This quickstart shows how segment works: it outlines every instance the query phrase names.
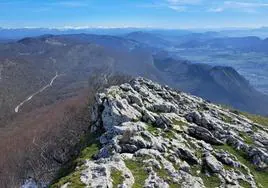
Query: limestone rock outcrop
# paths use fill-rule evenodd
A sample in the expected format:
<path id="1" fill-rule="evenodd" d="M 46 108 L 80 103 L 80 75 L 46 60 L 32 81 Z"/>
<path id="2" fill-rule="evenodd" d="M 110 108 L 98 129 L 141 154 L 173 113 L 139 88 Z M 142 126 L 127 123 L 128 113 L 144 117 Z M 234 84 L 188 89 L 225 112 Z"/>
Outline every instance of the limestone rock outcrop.
<path id="1" fill-rule="evenodd" d="M 91 158 L 85 159 L 84 163 L 77 167 L 80 183 L 86 187 L 119 187 L 123 188 L 134 187 L 144 187 L 148 188 L 159 187 L 163 188 L 168 187 L 198 188 L 207 187 L 266 187 L 259 177 L 268 177 L 267 169 L 268 165 L 268 130 L 264 126 L 254 123 L 244 116 L 208 102 L 200 98 L 183 93 L 142 78 L 137 78 L 128 83 L 118 86 L 112 86 L 96 96 L 96 103 L 92 117 L 94 123 L 91 128 L 93 134 L 102 133 L 97 139 L 100 146 L 99 151 Z M 72 180 L 61 185 L 63 187 L 72 187 Z"/>

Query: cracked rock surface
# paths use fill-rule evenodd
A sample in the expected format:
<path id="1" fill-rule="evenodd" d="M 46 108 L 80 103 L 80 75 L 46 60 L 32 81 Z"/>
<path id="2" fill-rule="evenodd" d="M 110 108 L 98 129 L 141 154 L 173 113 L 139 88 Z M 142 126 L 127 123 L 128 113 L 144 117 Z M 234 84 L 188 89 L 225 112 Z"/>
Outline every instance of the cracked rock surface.
<path id="1" fill-rule="evenodd" d="M 196 188 L 209 187 L 268 187 L 268 131 L 266 127 L 252 122 L 244 116 L 208 102 L 200 98 L 176 91 L 143 78 L 137 78 L 128 83 L 118 86 L 112 86 L 96 96 L 96 104 L 92 115 L 94 123 L 91 128 L 92 134 L 98 134 L 102 129 L 102 133 L 97 139 L 100 146 L 98 151 L 93 158 L 88 158 L 77 168 L 79 185 L 83 187 L 119 187 L 123 188 L 132 187 L 160 188 L 171 187 Z M 75 187 L 75 181 L 71 180 L 63 183 L 60 187 Z"/>

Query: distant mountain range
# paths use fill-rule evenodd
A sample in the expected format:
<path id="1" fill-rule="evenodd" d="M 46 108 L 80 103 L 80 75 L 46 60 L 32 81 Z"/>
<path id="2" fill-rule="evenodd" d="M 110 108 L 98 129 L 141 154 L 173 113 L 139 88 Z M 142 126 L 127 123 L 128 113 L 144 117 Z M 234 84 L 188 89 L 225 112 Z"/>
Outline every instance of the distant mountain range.
<path id="1" fill-rule="evenodd" d="M 177 46 L 179 47 L 188 48 L 202 48 L 221 49 L 230 49 L 243 51 L 250 52 L 268 52 L 268 38 L 263 40 L 257 37 L 253 36 L 251 37 L 229 37 L 217 38 L 205 40 L 191 40 L 181 44 Z"/>
<path id="2" fill-rule="evenodd" d="M 0 28 L 0 39 L 21 39 L 27 37 L 34 37 L 42 35 L 51 34 L 57 35 L 70 34 L 80 34 L 82 33 L 87 34 L 108 35 L 125 35 L 132 32 L 138 32 L 141 30 L 145 31 L 152 34 L 157 34 L 161 33 L 166 35 L 169 36 L 181 36 L 187 34 L 192 33 L 191 31 L 187 30 L 170 29 L 168 30 L 164 29 L 134 28 L 65 28 L 61 29 L 49 28 L 19 28 L 15 29 L 9 28 L 11 29 L 5 28 Z"/>
<path id="3" fill-rule="evenodd" d="M 43 35 L 48 34 L 60 35 L 65 34 L 78 34 L 83 33 L 87 34 L 110 35 L 127 35 L 128 33 L 135 32 L 143 31 L 151 34 L 162 35 L 166 37 L 176 37 L 190 35 L 202 35 L 211 36 L 216 37 L 214 36 L 231 37 L 239 37 L 256 36 L 262 38 L 268 38 L 268 27 L 254 28 L 256 29 L 246 28 L 242 29 L 236 28 L 209 29 L 166 29 L 144 28 L 0 28 L 0 39 L 20 39 L 26 37 L 31 37 Z"/>
<path id="4" fill-rule="evenodd" d="M 181 36 L 173 37 L 164 35 L 148 33 L 149 32 L 133 32 L 125 36 L 128 39 L 132 39 L 153 47 L 162 48 L 170 48 L 174 47 L 179 48 L 208 48 L 216 50 L 217 49 L 228 49 L 241 51 L 246 52 L 263 52 L 268 53 L 268 38 L 264 39 L 255 36 L 239 37 L 227 37 L 223 35 L 218 32 L 192 33 L 186 34 Z"/>
<path id="5" fill-rule="evenodd" d="M 20 103 L 49 83 L 56 73 L 60 75 L 53 84 L 53 86 L 38 95 L 32 99 L 30 104 L 23 106 L 20 110 L 29 110 L 42 105 L 49 104 L 72 95 L 80 89 L 86 87 L 88 79 L 91 73 L 102 69 L 106 69 L 114 73 L 122 73 L 134 76 L 143 76 L 159 82 L 205 98 L 214 102 L 230 105 L 236 108 L 254 113 L 267 114 L 268 108 L 268 96 L 262 94 L 254 89 L 245 78 L 240 75 L 232 68 L 219 66 L 215 67 L 203 64 L 193 64 L 189 62 L 181 60 L 175 60 L 170 57 L 168 53 L 162 50 L 153 48 L 151 44 L 159 40 L 163 43 L 154 43 L 165 46 L 171 43 L 163 41 L 159 35 L 150 37 L 146 34 L 140 32 L 119 37 L 115 36 L 79 34 L 65 35 L 46 35 L 39 37 L 25 38 L 16 42 L 0 44 L 0 68 L 1 66 L 0 93 L 1 117 L 14 113 L 14 108 Z"/>
<path id="6" fill-rule="evenodd" d="M 155 48 L 170 48 L 174 47 L 185 48 L 219 48 L 232 49 L 246 51 L 268 52 L 268 27 L 262 27 L 264 28 L 250 29 L 227 29 L 212 31 L 214 30 L 194 30 L 162 29 L 151 29 L 147 28 L 143 29 L 139 28 L 80 28 L 76 29 L 72 28 L 59 29 L 39 28 L 26 28 L 10 29 L 0 28 L 0 43 L 9 41 L 22 39 L 28 37 L 36 37 L 49 34 L 58 35 L 86 34 L 103 35 L 109 35 L 116 36 L 137 41 L 139 42 Z"/>
<path id="7" fill-rule="evenodd" d="M 125 38 L 137 41 L 141 43 L 143 43 L 149 46 L 159 48 L 164 48 L 168 47 L 172 45 L 172 42 L 167 40 L 166 38 L 159 34 L 153 34 L 148 32 L 138 31 L 137 32 L 133 32 L 128 34 L 124 36 Z"/>

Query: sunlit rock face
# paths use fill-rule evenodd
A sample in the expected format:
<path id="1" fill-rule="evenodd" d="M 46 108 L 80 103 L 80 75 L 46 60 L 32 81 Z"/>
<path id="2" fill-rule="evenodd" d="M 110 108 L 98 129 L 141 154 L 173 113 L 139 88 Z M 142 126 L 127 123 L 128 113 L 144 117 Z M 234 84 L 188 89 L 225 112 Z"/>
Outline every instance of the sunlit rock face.
<path id="1" fill-rule="evenodd" d="M 183 187 L 187 188 L 214 187 L 249 187 L 268 186 L 265 180 L 267 176 L 268 158 L 268 130 L 264 126 L 254 123 L 238 113 L 233 113 L 229 110 L 210 103 L 200 98 L 183 93 L 142 78 L 137 78 L 128 83 L 117 86 L 112 86 L 96 96 L 96 104 L 93 108 L 92 118 L 94 123 L 91 128 L 92 134 L 101 134 L 97 139 L 100 148 L 93 157 L 87 158 L 76 169 L 74 173 L 58 183 L 54 187 L 73 187 L 78 182 L 83 187 Z M 88 150 L 93 146 L 89 145 Z"/>

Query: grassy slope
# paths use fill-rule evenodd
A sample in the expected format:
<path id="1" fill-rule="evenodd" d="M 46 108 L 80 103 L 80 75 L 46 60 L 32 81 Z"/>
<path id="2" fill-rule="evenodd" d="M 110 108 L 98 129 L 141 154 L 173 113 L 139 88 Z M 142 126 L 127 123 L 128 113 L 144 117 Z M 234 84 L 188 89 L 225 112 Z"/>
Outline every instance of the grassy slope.
<path id="1" fill-rule="evenodd" d="M 264 187 L 268 187 L 268 172 L 266 171 L 261 171 L 257 170 L 255 166 L 250 162 L 245 154 L 241 151 L 236 150 L 230 146 L 228 145 L 225 145 L 221 146 L 216 146 L 217 149 L 222 149 L 237 157 L 237 158 L 241 164 L 243 164 L 249 168 L 257 183 L 261 184 Z"/>
<path id="2" fill-rule="evenodd" d="M 249 119 L 256 123 L 263 125 L 268 127 L 268 117 L 261 116 L 259 115 L 255 115 L 243 112 L 241 114 L 245 116 Z"/>

